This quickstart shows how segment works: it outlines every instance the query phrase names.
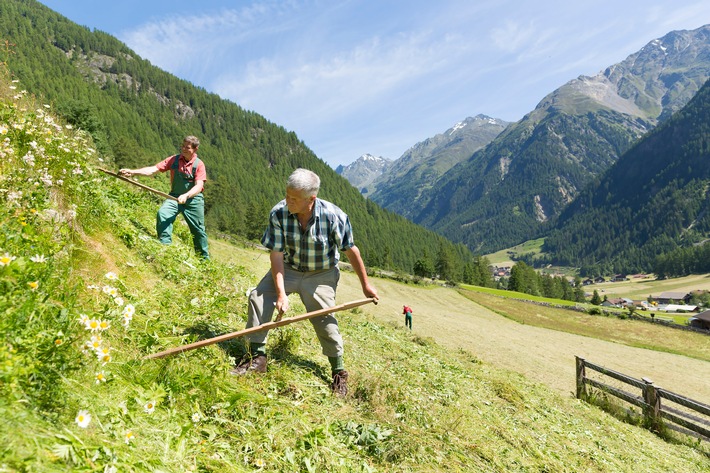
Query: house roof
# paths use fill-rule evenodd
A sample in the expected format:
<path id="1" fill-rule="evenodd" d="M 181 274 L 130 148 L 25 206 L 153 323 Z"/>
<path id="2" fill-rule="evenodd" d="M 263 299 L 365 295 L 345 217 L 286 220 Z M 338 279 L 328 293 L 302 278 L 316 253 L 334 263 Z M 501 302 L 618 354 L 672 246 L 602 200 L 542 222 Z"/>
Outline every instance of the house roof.
<path id="1" fill-rule="evenodd" d="M 708 311 L 701 312 L 695 315 L 694 314 L 694 318 L 709 322 L 710 322 L 710 310 L 706 310 Z"/>
<path id="2" fill-rule="evenodd" d="M 698 306 L 692 305 L 666 304 L 668 305 L 658 306 L 658 310 L 670 312 L 674 312 L 681 311 L 690 312 L 695 310 Z"/>

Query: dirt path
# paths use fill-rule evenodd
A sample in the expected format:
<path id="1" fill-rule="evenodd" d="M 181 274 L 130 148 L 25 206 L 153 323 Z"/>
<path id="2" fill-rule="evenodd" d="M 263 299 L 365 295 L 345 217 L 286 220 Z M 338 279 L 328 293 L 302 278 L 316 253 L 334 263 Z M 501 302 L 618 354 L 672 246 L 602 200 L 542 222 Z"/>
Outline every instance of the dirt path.
<path id="1" fill-rule="evenodd" d="M 447 288 L 421 288 L 378 279 L 373 279 L 382 300 L 377 306 L 364 306 L 363 310 L 384 321 L 391 321 L 404 327 L 404 318 L 401 314 L 403 303 L 409 305 L 414 309 L 413 320 L 414 332 L 433 339 L 447 347 L 466 350 L 486 363 L 520 373 L 532 381 L 545 384 L 565 395 L 575 395 L 575 355 L 583 357 L 589 361 L 636 378 L 650 378 L 656 385 L 702 402 L 710 400 L 710 363 L 677 355 L 663 353 L 526 325 L 522 325 L 500 316 Z M 338 294 L 338 303 L 363 297 L 356 276 L 344 271 Z"/>

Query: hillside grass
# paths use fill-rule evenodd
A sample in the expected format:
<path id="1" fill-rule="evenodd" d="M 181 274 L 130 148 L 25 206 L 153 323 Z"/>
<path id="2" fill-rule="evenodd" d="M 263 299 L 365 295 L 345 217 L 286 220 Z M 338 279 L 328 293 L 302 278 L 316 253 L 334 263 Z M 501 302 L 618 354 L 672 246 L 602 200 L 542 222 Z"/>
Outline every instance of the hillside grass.
<path id="1" fill-rule="evenodd" d="M 531 297 L 507 297 L 511 294 L 496 294 L 484 288 L 470 288 L 460 291 L 467 298 L 505 317 L 520 323 L 613 342 L 646 349 L 682 355 L 710 362 L 710 339 L 704 334 L 673 329 L 659 324 L 628 320 L 614 316 L 596 315 L 564 309 L 558 306 L 570 305 L 569 301 Z M 531 304 L 524 299 L 539 301 L 545 304 Z M 618 311 L 621 316 L 629 311 Z"/>
<path id="2" fill-rule="evenodd" d="M 486 255 L 485 256 L 491 264 L 501 266 L 512 266 L 514 263 L 513 257 L 518 257 L 524 254 L 532 253 L 533 255 L 537 255 L 541 253 L 542 246 L 544 243 L 544 238 L 539 238 L 541 239 L 530 240 L 515 246 L 501 250 L 497 252 Z"/>
<path id="3" fill-rule="evenodd" d="M 58 124 L 47 107 L 33 102 L 7 83 L 0 83 L 0 132 L 4 137 L 0 174 L 0 257 L 0 309 L 5 316 L 0 319 L 0 472 L 90 472 L 393 471 L 702 472 L 710 468 L 710 458 L 705 444 L 666 441 L 651 432 L 619 421 L 599 409 L 561 394 L 520 374 L 491 365 L 465 349 L 452 350 L 434 340 L 433 333 L 406 332 L 382 314 L 400 302 L 385 299 L 404 285 L 374 278 L 383 298 L 379 305 L 338 314 L 346 342 L 346 364 L 351 375 L 350 394 L 343 400 L 329 393 L 329 366 L 308 323 L 274 330 L 269 339 L 270 371 L 264 376 L 231 377 L 227 372 L 244 350 L 238 339 L 159 360 L 144 360 L 145 355 L 244 327 L 247 290 L 261 278 L 268 263 L 262 251 L 212 238 L 213 261 L 201 263 L 192 253 L 189 231 L 179 219 L 171 247 L 158 244 L 152 232 L 159 200 L 93 171 L 99 160 L 85 136 Z M 338 298 L 348 298 L 359 290 L 352 275 L 344 275 Z M 454 289 L 415 289 L 416 294 L 455 294 Z M 303 305 L 293 300 L 293 313 L 303 312 Z"/>

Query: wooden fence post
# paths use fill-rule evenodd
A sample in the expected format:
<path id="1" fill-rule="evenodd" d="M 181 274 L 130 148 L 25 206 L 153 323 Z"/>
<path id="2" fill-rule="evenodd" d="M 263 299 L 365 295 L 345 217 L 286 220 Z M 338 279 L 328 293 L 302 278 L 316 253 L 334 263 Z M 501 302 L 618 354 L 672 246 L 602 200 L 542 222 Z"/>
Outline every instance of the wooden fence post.
<path id="1" fill-rule="evenodd" d="M 575 355 L 576 363 L 576 396 L 578 399 L 582 399 L 586 398 L 585 377 L 585 362 L 584 358 L 579 357 Z"/>
<path id="2" fill-rule="evenodd" d="M 646 378 L 642 378 L 644 385 L 642 392 L 643 398 L 646 405 L 644 409 L 644 414 L 649 425 L 655 430 L 659 428 L 660 422 L 660 415 L 661 407 L 660 398 L 654 385 L 652 380 Z"/>

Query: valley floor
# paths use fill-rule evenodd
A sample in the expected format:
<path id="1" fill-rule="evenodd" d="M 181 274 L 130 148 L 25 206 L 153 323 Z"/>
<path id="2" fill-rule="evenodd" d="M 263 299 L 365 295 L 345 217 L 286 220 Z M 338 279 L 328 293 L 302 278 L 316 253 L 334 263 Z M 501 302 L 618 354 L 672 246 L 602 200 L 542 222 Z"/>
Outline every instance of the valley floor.
<path id="1" fill-rule="evenodd" d="M 573 396 L 575 391 L 575 356 L 580 356 L 591 362 L 637 378 L 650 378 L 658 386 L 700 401 L 710 398 L 710 363 L 688 357 L 628 346 L 611 342 L 517 323 L 501 316 L 463 297 L 454 290 L 445 288 L 420 288 L 378 279 L 376 283 L 382 300 L 377 306 L 366 306 L 365 311 L 381 319 L 404 326 L 401 310 L 403 303 L 414 308 L 414 332 L 419 335 L 432 338 L 444 346 L 469 352 L 486 363 L 520 373 L 529 379 L 549 386 L 563 394 Z M 355 275 L 343 272 L 343 281 L 338 295 L 340 302 L 361 297 Z"/>

